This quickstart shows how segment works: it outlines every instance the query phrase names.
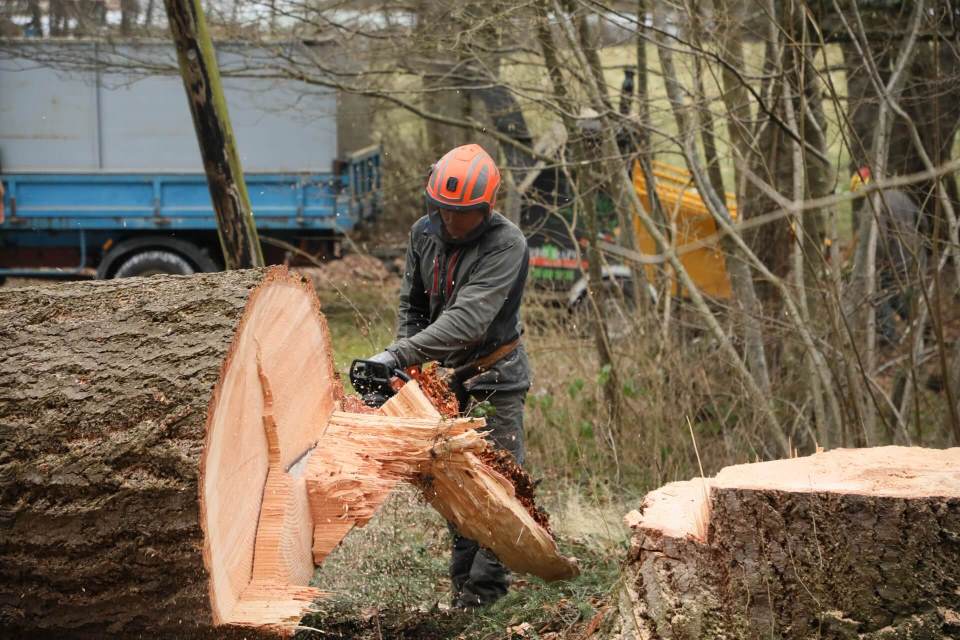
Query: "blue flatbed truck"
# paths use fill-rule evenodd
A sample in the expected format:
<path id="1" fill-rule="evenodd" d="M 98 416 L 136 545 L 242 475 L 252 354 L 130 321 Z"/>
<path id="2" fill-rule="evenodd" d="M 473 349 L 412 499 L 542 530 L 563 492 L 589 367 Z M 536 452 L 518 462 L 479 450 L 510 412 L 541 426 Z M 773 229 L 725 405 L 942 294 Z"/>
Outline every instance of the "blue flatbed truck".
<path id="1" fill-rule="evenodd" d="M 173 48 L 160 44 L 107 47 L 94 43 L 44 43 L 45 53 L 56 47 L 64 66 L 36 63 L 35 49 L 0 56 L 0 179 L 4 185 L 3 214 L 0 224 L 0 276 L 109 278 L 157 273 L 186 274 L 223 268 L 214 214 L 180 77 L 131 71 L 128 60 L 141 60 L 145 69 L 158 60 L 173 68 Z M 380 185 L 379 148 L 346 149 L 338 119 L 341 102 L 333 92 L 266 77 L 224 78 L 224 88 L 255 219 L 268 263 L 290 260 L 291 254 L 277 245 L 285 243 L 315 257 L 335 255 L 341 235 L 378 215 Z M 249 56 L 226 46 L 217 51 L 222 68 L 245 64 Z M 71 67 L 69 60 L 95 61 Z"/>

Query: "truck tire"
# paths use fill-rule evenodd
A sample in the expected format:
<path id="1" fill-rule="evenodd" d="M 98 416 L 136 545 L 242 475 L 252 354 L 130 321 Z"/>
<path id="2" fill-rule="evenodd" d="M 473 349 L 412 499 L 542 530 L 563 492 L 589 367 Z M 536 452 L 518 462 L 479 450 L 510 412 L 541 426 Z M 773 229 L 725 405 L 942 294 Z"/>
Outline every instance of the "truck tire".
<path id="1" fill-rule="evenodd" d="M 101 279 L 158 273 L 187 274 L 218 271 L 223 270 L 212 257 L 207 249 L 187 240 L 160 236 L 147 236 L 127 239 L 113 246 L 100 262 L 97 269 L 97 278 Z M 148 273 L 120 271 L 127 268 L 127 263 L 142 255 L 160 253 L 173 258 L 162 258 L 158 261 L 161 265 Z M 191 270 L 183 271 L 183 263 Z"/>
<path id="2" fill-rule="evenodd" d="M 161 249 L 153 249 L 134 254 L 125 260 L 116 271 L 113 277 L 118 278 L 138 276 L 146 276 L 158 274 L 187 275 L 195 273 L 195 269 L 188 260 L 176 253 Z"/>

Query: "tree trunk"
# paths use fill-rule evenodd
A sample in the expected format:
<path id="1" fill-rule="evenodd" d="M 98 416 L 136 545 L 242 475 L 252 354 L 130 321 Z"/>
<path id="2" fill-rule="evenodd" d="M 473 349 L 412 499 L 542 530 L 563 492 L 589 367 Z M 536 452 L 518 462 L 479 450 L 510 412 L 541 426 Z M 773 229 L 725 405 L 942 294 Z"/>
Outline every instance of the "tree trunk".
<path id="1" fill-rule="evenodd" d="M 121 34 L 128 37 L 137 23 L 140 9 L 139 0 L 121 0 L 120 6 L 121 14 Z"/>
<path id="2" fill-rule="evenodd" d="M 34 37 L 38 37 L 42 38 L 44 36 L 42 20 L 42 12 L 39 4 L 39 0 L 29 0 L 28 5 L 28 9 L 31 19 L 30 25 L 33 32 Z"/>
<path id="3" fill-rule="evenodd" d="M 145 30 L 149 30 L 153 25 L 153 19 L 155 4 L 155 0 L 147 0 L 147 4 L 145 12 L 144 23 Z"/>
<path id="4" fill-rule="evenodd" d="M 793 79 L 798 86 L 803 83 L 793 78 L 800 69 L 787 56 L 786 42 L 788 38 L 786 19 L 786 6 L 778 10 L 779 3 L 768 2 L 764 10 L 768 13 L 764 71 L 769 78 L 766 85 L 768 105 L 776 117 L 758 115 L 751 138 L 755 143 L 746 163 L 750 170 L 780 194 L 791 194 L 794 171 L 791 139 L 777 122 L 784 122 L 786 117 L 786 100 L 790 98 L 789 82 Z M 788 219 L 784 218 L 760 226 L 744 233 L 745 239 L 766 267 L 778 277 L 785 278 L 790 271 L 794 236 Z M 777 208 L 777 203 L 771 199 L 756 185 L 747 181 L 738 210 L 744 220 L 763 215 Z M 757 288 L 758 295 L 770 307 L 771 315 L 775 315 L 778 302 L 776 289 L 768 283 L 760 283 Z M 772 347 L 776 350 L 780 346 L 773 342 Z M 774 351 L 774 360 L 780 355 Z"/>
<path id="5" fill-rule="evenodd" d="M 727 467 L 714 478 L 672 483 L 647 495 L 640 512 L 634 511 L 625 518 L 634 531 L 621 610 L 625 638 L 693 639 L 700 638 L 853 638 L 861 640 L 900 637 L 954 637 L 960 630 L 960 592 L 955 588 L 960 552 L 955 540 L 960 520 L 960 449 L 939 450 L 899 447 L 836 451 L 801 458 Z"/>
<path id="6" fill-rule="evenodd" d="M 226 269 L 238 269 L 264 266 L 264 261 L 220 78 L 218 64 L 200 0 L 165 0 L 169 25 L 176 47 L 179 66 L 194 124 L 217 222 L 217 227 Z"/>

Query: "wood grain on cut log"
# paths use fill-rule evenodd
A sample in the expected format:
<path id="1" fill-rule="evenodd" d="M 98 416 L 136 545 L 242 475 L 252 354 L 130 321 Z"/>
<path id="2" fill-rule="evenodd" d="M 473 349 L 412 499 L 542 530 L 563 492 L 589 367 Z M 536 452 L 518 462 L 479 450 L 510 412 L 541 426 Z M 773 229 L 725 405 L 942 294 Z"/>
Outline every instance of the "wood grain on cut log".
<path id="1" fill-rule="evenodd" d="M 935 638 L 960 636 L 960 449 L 938 450 L 898 447 L 838 450 L 803 458 L 729 467 L 713 478 L 669 484 L 645 497 L 642 509 L 626 516 L 634 533 L 622 606 L 623 638 L 690 639 L 712 637 L 765 638 Z"/>

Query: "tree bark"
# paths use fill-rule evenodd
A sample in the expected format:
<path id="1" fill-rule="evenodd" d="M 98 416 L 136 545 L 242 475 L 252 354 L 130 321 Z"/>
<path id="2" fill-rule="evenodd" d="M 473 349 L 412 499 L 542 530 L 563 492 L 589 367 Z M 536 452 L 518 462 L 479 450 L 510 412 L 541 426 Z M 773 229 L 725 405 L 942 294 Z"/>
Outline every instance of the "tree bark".
<path id="1" fill-rule="evenodd" d="M 951 471 L 960 465 L 960 449 L 938 450 L 886 446 L 878 449 L 838 450 L 802 458 L 728 467 L 713 478 L 672 483 L 646 496 L 641 512 L 634 511 L 625 518 L 633 530 L 621 616 L 639 628 L 632 638 L 652 637 L 664 640 L 726 637 L 747 638 L 853 638 L 860 640 L 900 637 L 953 637 L 960 629 L 960 593 L 956 588 L 956 570 L 960 565 L 960 549 L 953 538 L 960 523 L 960 476 Z"/>
<path id="2" fill-rule="evenodd" d="M 34 32 L 34 37 L 43 37 L 42 11 L 39 4 L 39 0 L 29 0 L 28 5 L 28 9 L 31 19 L 30 25 Z"/>
<path id="3" fill-rule="evenodd" d="M 139 4 L 139 0 L 121 0 L 120 6 L 121 14 L 121 24 L 120 29 L 122 35 L 129 36 L 136 25 L 139 15 L 140 8 Z"/>
<path id="4" fill-rule="evenodd" d="M 695 105 L 700 127 L 700 135 L 706 168 L 710 182 L 715 191 L 723 197 L 725 191 L 716 144 L 714 118 L 711 111 L 704 84 L 705 66 L 704 62 L 698 54 L 693 59 L 694 66 L 692 80 L 694 89 L 693 94 Z M 689 16 L 691 38 L 696 42 L 704 42 L 706 34 L 703 25 L 703 16 L 699 0 L 689 0 L 686 8 Z"/>
<path id="5" fill-rule="evenodd" d="M 789 97 L 789 83 L 802 84 L 794 78 L 800 67 L 787 57 L 788 23 L 788 10 L 779 3 L 766 2 L 765 13 L 770 14 L 766 22 L 764 73 L 768 78 L 766 82 L 767 101 L 775 115 L 758 116 L 751 138 L 754 145 L 746 163 L 752 172 L 766 181 L 779 194 L 792 193 L 793 165 L 791 139 L 780 125 L 786 118 L 786 101 Z M 789 274 L 792 264 L 790 258 L 794 242 L 794 235 L 786 218 L 760 226 L 747 232 L 744 236 L 752 250 L 757 254 L 770 271 L 783 279 Z M 776 208 L 776 204 L 751 182 L 747 182 L 738 210 L 744 220 L 759 216 Z M 776 293 L 767 283 L 757 286 L 759 297 L 770 306 L 771 315 L 775 314 L 778 301 Z"/>

